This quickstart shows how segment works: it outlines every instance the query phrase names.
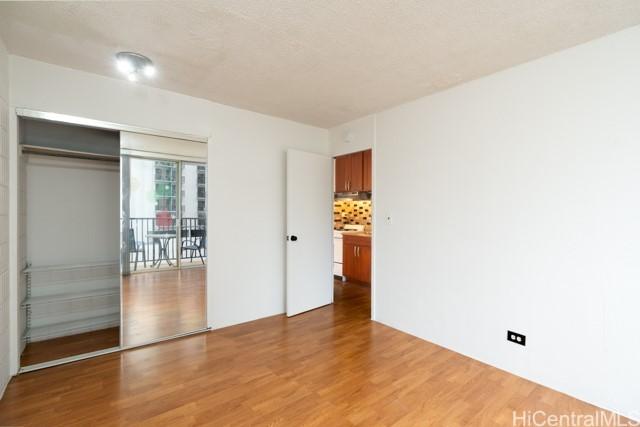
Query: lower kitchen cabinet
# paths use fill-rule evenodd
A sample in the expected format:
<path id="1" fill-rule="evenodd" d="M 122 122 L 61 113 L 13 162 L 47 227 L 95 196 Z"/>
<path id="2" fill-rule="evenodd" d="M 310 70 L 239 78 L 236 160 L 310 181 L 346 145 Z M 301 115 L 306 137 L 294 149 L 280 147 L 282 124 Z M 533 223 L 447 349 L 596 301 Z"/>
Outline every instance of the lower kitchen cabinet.
<path id="1" fill-rule="evenodd" d="M 369 236 L 355 235 L 345 235 L 343 237 L 343 274 L 348 280 L 367 284 L 371 284 L 371 239 Z"/>

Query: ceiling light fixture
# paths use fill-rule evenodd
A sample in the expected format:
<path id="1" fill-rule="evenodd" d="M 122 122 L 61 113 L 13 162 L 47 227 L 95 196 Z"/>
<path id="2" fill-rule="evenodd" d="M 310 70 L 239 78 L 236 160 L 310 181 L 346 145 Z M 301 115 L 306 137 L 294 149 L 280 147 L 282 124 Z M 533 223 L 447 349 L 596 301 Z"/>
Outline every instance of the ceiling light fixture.
<path id="1" fill-rule="evenodd" d="M 129 81 L 134 82 L 138 81 L 139 77 L 143 75 L 148 78 L 152 78 L 156 73 L 155 67 L 152 61 L 146 56 L 132 52 L 120 52 L 116 54 L 116 64 L 119 71 L 125 75 L 126 75 Z"/>

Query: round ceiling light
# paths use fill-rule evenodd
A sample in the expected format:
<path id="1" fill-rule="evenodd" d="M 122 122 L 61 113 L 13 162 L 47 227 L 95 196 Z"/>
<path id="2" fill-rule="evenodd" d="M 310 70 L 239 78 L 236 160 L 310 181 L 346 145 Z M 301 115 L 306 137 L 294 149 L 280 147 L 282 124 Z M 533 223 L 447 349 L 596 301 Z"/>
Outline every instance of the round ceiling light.
<path id="1" fill-rule="evenodd" d="M 152 61 L 146 56 L 132 52 L 120 52 L 116 54 L 116 64 L 119 71 L 127 76 L 130 81 L 134 82 L 138 80 L 140 76 L 144 76 L 150 78 L 154 76 L 156 72 L 155 66 L 154 66 Z"/>

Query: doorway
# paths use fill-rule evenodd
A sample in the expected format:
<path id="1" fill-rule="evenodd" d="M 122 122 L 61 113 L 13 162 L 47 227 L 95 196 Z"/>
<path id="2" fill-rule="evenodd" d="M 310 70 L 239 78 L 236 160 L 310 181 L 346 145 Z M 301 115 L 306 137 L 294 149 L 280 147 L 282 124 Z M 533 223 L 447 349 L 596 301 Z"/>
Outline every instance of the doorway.
<path id="1" fill-rule="evenodd" d="M 372 149 L 331 158 L 321 155 L 293 150 L 287 150 L 287 214 L 286 313 L 290 317 L 334 302 L 334 298 L 345 293 L 336 291 L 336 286 L 346 287 L 350 289 L 357 287 L 370 298 L 372 278 L 372 233 L 373 229 L 372 214 Z"/>
<path id="2" fill-rule="evenodd" d="M 333 225 L 334 248 L 333 255 L 333 271 L 336 287 L 336 295 L 366 294 L 370 301 L 371 293 L 373 262 L 372 244 L 373 238 L 373 204 L 372 200 L 373 188 L 372 172 L 373 168 L 372 149 L 339 155 L 334 158 Z"/>

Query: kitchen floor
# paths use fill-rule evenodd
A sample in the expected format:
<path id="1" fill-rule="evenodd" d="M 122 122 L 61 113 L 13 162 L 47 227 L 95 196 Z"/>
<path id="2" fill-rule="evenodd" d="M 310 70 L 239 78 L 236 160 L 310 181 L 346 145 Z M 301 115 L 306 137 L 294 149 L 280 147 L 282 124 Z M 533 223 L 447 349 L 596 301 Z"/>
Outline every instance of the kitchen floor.
<path id="1" fill-rule="evenodd" d="M 365 284 L 355 283 L 334 279 L 334 305 L 338 306 L 338 308 L 346 308 L 350 309 L 353 315 L 359 318 L 371 318 L 371 287 Z"/>

